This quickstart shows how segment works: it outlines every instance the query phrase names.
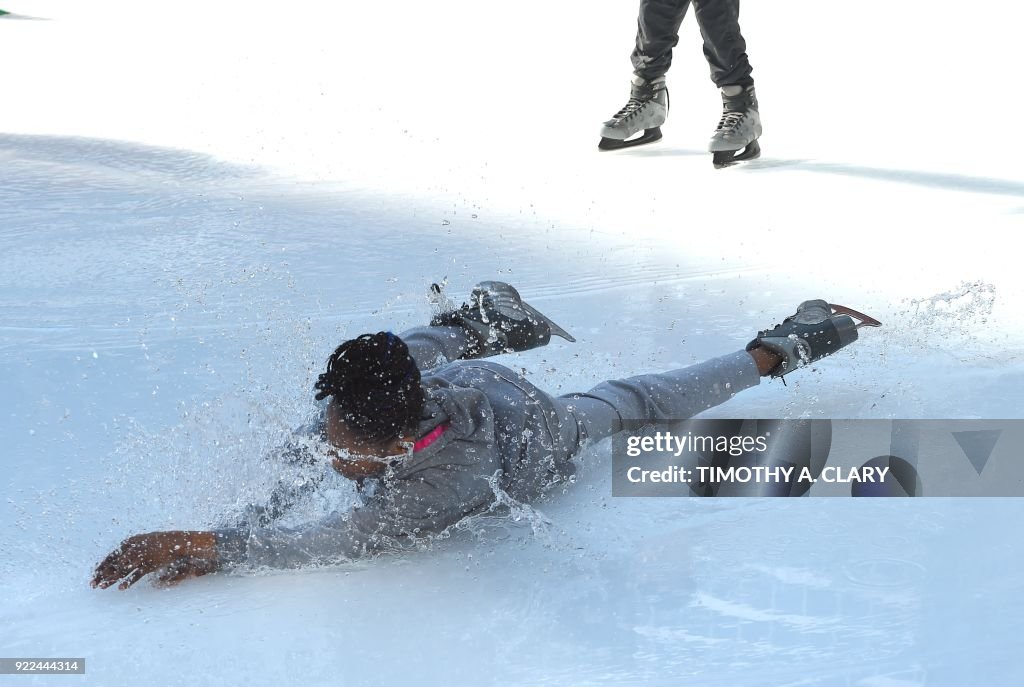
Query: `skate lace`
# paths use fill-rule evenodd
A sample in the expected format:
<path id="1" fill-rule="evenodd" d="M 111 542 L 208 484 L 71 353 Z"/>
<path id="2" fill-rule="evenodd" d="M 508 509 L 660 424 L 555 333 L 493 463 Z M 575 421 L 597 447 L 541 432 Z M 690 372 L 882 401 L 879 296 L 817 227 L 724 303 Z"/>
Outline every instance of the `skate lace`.
<path id="1" fill-rule="evenodd" d="M 716 131 L 729 130 L 737 127 L 745 115 L 745 112 L 734 111 L 724 112 L 721 119 L 717 126 Z"/>
<path id="2" fill-rule="evenodd" d="M 615 114 L 614 119 L 622 119 L 630 117 L 636 114 L 639 109 L 644 105 L 645 101 L 635 98 L 630 98 L 626 105 Z"/>

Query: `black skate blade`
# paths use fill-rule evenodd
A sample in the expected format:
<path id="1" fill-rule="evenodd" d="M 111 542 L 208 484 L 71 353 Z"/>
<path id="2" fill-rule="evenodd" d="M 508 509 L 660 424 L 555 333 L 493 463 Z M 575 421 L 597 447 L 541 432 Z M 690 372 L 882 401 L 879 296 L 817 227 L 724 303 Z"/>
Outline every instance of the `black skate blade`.
<path id="1" fill-rule="evenodd" d="M 755 159 L 759 157 L 761 152 L 759 143 L 755 140 L 739 151 L 719 151 L 713 153 L 713 164 L 716 169 L 727 167 L 739 162 Z"/>
<path id="2" fill-rule="evenodd" d="M 660 127 L 655 127 L 650 129 L 644 130 L 643 134 L 633 139 L 621 140 L 602 137 L 597 148 L 602 151 L 617 150 L 640 145 L 656 141 L 662 138 Z"/>
<path id="3" fill-rule="evenodd" d="M 545 322 L 549 326 L 552 335 L 556 335 L 570 342 L 576 342 L 576 339 L 564 329 L 555 323 L 549 318 L 541 313 L 535 308 L 524 301 L 521 306 L 536 320 Z"/>

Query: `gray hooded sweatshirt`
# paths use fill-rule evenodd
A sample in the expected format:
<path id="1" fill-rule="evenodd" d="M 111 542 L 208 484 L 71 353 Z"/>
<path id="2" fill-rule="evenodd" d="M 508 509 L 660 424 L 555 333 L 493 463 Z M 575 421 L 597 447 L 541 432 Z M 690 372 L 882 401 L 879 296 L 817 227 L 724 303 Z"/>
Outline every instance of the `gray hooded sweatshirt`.
<path id="1" fill-rule="evenodd" d="M 621 431 L 623 420 L 685 419 L 729 399 L 735 393 L 758 384 L 761 378 L 750 354 L 741 351 L 678 370 L 603 382 L 588 392 L 557 397 L 550 396 L 510 369 L 486 360 L 458 360 L 468 346 L 467 334 L 457 327 L 420 327 L 401 334 L 421 370 L 427 399 L 418 437 L 435 436 L 434 440 L 390 468 L 373 494 L 361 505 L 297 528 L 274 526 L 238 526 L 215 530 L 220 564 L 227 569 L 240 564 L 284 568 L 351 559 L 384 550 L 407 548 L 422 538 L 439 533 L 465 517 L 492 508 L 500 491 L 518 501 L 529 501 L 573 474 L 572 459 L 585 444 Z"/>

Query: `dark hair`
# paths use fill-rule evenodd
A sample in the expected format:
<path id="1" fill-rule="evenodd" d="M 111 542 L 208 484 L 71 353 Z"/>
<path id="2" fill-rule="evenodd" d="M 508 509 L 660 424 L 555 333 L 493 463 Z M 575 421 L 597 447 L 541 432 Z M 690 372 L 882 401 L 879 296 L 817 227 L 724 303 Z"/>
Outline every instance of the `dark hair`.
<path id="1" fill-rule="evenodd" d="M 315 385 L 317 401 L 330 396 L 337 405 L 346 426 L 361 438 L 377 443 L 384 443 L 413 432 L 421 419 L 425 396 L 420 384 L 421 374 L 404 341 L 390 332 L 380 332 L 376 334 L 365 334 L 342 343 L 328 359 L 326 372 L 320 375 Z"/>

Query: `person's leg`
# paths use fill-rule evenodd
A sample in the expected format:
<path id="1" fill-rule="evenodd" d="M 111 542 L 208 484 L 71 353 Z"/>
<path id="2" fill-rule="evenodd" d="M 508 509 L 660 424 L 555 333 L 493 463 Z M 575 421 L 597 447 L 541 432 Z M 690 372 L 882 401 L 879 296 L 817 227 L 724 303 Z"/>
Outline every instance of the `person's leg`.
<path id="1" fill-rule="evenodd" d="M 672 58 L 672 50 L 678 43 L 678 32 L 691 0 L 641 0 L 638 18 L 638 27 L 635 46 L 631 59 L 635 74 L 648 82 L 664 76 L 670 67 Z"/>
<path id="2" fill-rule="evenodd" d="M 746 51 L 746 45 L 739 26 L 739 0 L 693 0 L 695 14 L 704 42 L 704 53 L 710 68 L 712 81 L 720 88 L 733 85 L 745 87 L 753 85 L 752 70 Z"/>
<path id="3" fill-rule="evenodd" d="M 763 134 L 751 67 L 746 51 L 746 45 L 739 26 L 739 0 L 693 0 L 697 19 L 704 41 L 704 53 L 710 68 L 712 81 L 720 88 L 723 102 L 722 116 L 709 142 L 708 149 L 712 154 L 715 168 L 725 167 L 740 161 L 754 159 L 760 156 L 759 137 Z"/>
<path id="4" fill-rule="evenodd" d="M 635 71 L 631 81 L 629 101 L 620 110 L 602 125 L 599 150 L 614 150 L 652 142 L 661 139 L 661 126 L 666 120 L 669 108 L 669 101 L 665 75 L 671 64 L 672 50 L 678 42 L 678 31 L 691 0 L 641 0 L 637 21 L 638 25 L 634 51 L 630 57 Z"/>
<path id="5" fill-rule="evenodd" d="M 614 407 L 606 401 L 583 394 L 574 394 L 553 399 L 558 416 L 558 421 L 562 437 L 561 445 L 567 449 L 566 459 L 576 455 L 585 444 L 592 441 L 596 442 L 621 430 L 621 417 Z"/>
<path id="6" fill-rule="evenodd" d="M 761 374 L 754 357 L 748 351 L 740 351 L 692 366 L 657 374 L 651 374 L 603 382 L 586 393 L 565 395 L 554 399 L 561 433 L 561 443 L 572 456 L 588 441 L 597 441 L 623 430 L 623 420 L 682 420 L 724 402 L 740 391 L 758 385 Z"/>

